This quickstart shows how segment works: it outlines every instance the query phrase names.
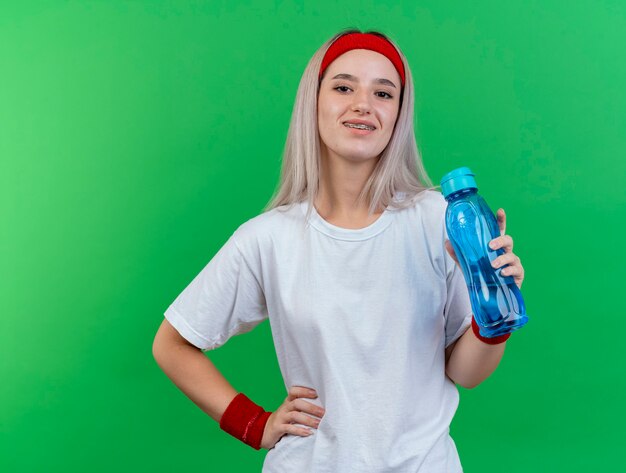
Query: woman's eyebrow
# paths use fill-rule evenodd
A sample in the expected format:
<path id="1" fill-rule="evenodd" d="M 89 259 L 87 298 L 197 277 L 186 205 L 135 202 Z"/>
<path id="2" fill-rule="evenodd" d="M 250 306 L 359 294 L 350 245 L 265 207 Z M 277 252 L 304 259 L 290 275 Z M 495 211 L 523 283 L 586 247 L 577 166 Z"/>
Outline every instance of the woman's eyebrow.
<path id="1" fill-rule="evenodd" d="M 354 82 L 359 82 L 357 78 L 354 76 L 350 74 L 344 73 L 340 73 L 333 77 L 332 79 L 342 79 Z M 373 80 L 373 82 L 384 85 L 387 85 L 396 88 L 395 84 L 391 81 L 387 79 L 382 78 L 378 78 Z"/>

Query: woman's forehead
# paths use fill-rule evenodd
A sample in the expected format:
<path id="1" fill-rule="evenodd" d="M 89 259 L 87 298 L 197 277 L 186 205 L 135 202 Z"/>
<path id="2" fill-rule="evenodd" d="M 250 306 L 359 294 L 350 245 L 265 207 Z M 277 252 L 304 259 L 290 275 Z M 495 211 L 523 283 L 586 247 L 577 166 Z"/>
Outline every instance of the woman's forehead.
<path id="1" fill-rule="evenodd" d="M 366 80 L 377 78 L 383 78 L 388 79 L 396 84 L 400 85 L 400 76 L 391 61 L 383 55 L 374 51 L 362 49 L 354 49 L 346 52 L 335 59 L 328 67 L 325 72 L 325 77 L 331 79 L 338 74 L 349 74 L 357 79 Z"/>

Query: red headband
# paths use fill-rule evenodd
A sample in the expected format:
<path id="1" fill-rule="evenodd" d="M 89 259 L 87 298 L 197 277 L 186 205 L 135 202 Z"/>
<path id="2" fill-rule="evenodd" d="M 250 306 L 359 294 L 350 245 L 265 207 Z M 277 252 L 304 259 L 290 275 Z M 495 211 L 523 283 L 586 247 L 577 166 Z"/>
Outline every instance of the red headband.
<path id="1" fill-rule="evenodd" d="M 405 72 L 401 57 L 395 47 L 383 37 L 369 33 L 349 33 L 340 37 L 332 43 L 326 52 L 321 65 L 319 73 L 320 80 L 328 65 L 334 61 L 337 57 L 348 51 L 355 49 L 365 49 L 377 52 L 388 58 L 392 63 L 399 74 L 403 87 L 405 82 Z"/>

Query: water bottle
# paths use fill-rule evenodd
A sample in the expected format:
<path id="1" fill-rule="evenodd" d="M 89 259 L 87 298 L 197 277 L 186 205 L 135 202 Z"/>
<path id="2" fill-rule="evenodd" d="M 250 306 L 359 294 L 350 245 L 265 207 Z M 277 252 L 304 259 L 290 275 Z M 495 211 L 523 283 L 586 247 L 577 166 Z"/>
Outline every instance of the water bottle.
<path id="1" fill-rule="evenodd" d="M 524 326 L 528 320 L 522 295 L 512 276 L 503 276 L 500 271 L 509 264 L 499 268 L 493 268 L 491 262 L 497 257 L 505 252 L 502 248 L 493 251 L 488 245 L 491 240 L 500 236 L 500 232 L 496 218 L 485 201 L 477 192 L 477 187 L 473 172 L 467 167 L 461 167 L 446 174 L 440 181 L 443 194 L 448 203 L 445 218 L 447 233 L 461 267 L 469 292 L 472 309 L 481 335 L 490 338 L 509 333 Z"/>

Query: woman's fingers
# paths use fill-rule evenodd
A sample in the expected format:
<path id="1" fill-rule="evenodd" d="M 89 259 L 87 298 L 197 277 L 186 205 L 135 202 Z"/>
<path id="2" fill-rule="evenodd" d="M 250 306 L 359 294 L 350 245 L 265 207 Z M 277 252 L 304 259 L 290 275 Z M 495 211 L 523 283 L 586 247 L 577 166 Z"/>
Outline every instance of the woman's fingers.
<path id="1" fill-rule="evenodd" d="M 520 278 L 523 278 L 524 274 L 524 272 L 523 267 L 522 267 L 518 265 L 516 266 L 510 266 L 506 267 L 501 270 L 501 274 L 504 276 L 513 276 L 516 280 Z"/>
<path id="2" fill-rule="evenodd" d="M 498 268 L 507 265 L 507 264 L 512 265 L 521 265 L 520 260 L 518 256 L 513 253 L 506 253 L 499 256 L 493 260 L 491 264 L 493 268 Z"/>
<path id="3" fill-rule="evenodd" d="M 500 230 L 500 234 L 503 235 L 505 234 L 506 226 L 506 216 L 505 212 L 503 208 L 499 208 L 497 212 L 496 217 L 498 225 Z"/>
<path id="4" fill-rule="evenodd" d="M 313 434 L 313 430 L 311 429 L 306 428 L 297 426 L 292 423 L 287 423 L 289 424 L 285 424 L 285 433 L 300 436 L 308 436 L 312 434 Z"/>
<path id="5" fill-rule="evenodd" d="M 294 425 L 298 424 L 310 426 L 314 428 L 318 428 L 321 420 L 311 416 L 316 416 L 320 418 L 325 414 L 325 409 L 301 398 L 317 398 L 318 396 L 315 390 L 306 387 L 298 386 L 292 386 L 288 391 L 288 396 L 283 405 L 281 420 L 284 424 L 285 433 L 302 436 L 310 435 L 312 433 L 311 429 Z"/>
<path id="6" fill-rule="evenodd" d="M 294 400 L 294 407 L 300 411 L 308 413 L 316 416 L 321 417 L 325 414 L 325 409 L 322 407 L 308 402 L 301 399 Z"/>
<path id="7" fill-rule="evenodd" d="M 269 449 L 273 448 L 276 444 L 284 435 L 288 434 L 306 437 L 313 433 L 313 429 L 303 426 L 309 426 L 315 428 L 319 426 L 320 422 L 317 418 L 307 415 L 308 412 L 321 418 L 324 414 L 324 408 L 318 406 L 303 399 L 304 398 L 317 398 L 318 396 L 314 389 L 302 386 L 291 386 L 288 390 L 288 394 L 285 400 L 275 411 L 271 413 L 267 421 L 261 443 L 261 447 Z"/>
<path id="8" fill-rule="evenodd" d="M 498 268 L 503 267 L 500 272 L 500 276 L 512 276 L 515 282 L 520 289 L 523 281 L 525 273 L 519 257 L 510 251 L 501 255 L 494 259 L 491 264 L 493 268 Z M 502 267 L 506 265 L 509 266 Z"/>
<path id="9" fill-rule="evenodd" d="M 513 238 L 509 235 L 503 235 L 493 239 L 489 242 L 489 246 L 493 251 L 500 248 L 504 248 L 505 252 L 511 252 L 513 248 Z"/>
<path id="10" fill-rule="evenodd" d="M 297 398 L 303 397 L 316 398 L 318 397 L 316 391 L 310 388 L 299 386 L 291 386 L 288 391 L 287 401 L 291 401 Z"/>
<path id="11" fill-rule="evenodd" d="M 319 427 L 320 419 L 311 416 L 306 414 L 301 411 L 294 410 L 289 413 L 289 419 L 291 423 L 296 423 L 305 425 L 316 428 Z"/>

